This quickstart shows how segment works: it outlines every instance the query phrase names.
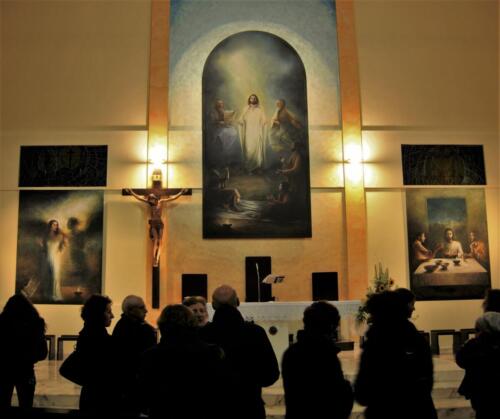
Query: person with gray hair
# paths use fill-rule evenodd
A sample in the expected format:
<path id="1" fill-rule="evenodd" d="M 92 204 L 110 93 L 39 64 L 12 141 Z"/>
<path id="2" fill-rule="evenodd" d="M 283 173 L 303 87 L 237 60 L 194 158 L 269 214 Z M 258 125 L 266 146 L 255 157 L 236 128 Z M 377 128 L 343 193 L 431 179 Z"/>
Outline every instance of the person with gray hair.
<path id="1" fill-rule="evenodd" d="M 233 307 L 238 307 L 240 303 L 236 291 L 231 287 L 227 285 L 222 285 L 214 290 L 212 297 L 212 305 L 215 311 L 223 305 L 229 305 Z"/>
<path id="2" fill-rule="evenodd" d="M 125 297 L 122 303 L 122 314 L 113 331 L 113 337 L 118 349 L 118 360 L 121 367 L 119 381 L 121 389 L 121 404 L 124 412 L 139 413 L 139 405 L 137 399 L 137 395 L 138 391 L 136 378 L 141 354 L 147 349 L 155 345 L 157 341 L 156 332 L 154 328 L 149 324 L 145 320 L 147 309 L 143 299 L 135 295 L 130 295 Z"/>
<path id="3" fill-rule="evenodd" d="M 182 304 L 192 310 L 195 316 L 197 323 L 197 327 L 204 327 L 208 323 L 209 319 L 207 308 L 207 302 L 205 298 L 201 296 L 188 296 L 183 300 Z"/>
<path id="4" fill-rule="evenodd" d="M 229 403 L 228 410 L 237 409 L 238 413 L 238 419 L 265 419 L 266 415 L 262 398 L 262 388 L 272 385 L 279 377 L 278 363 L 273 349 L 264 329 L 260 326 L 244 320 L 238 309 L 239 301 L 236 291 L 228 285 L 223 285 L 214 290 L 212 297 L 212 304 L 215 311 L 212 322 L 201 330 L 201 335 L 208 343 L 217 344 L 225 353 L 224 366 L 227 373 L 227 394 L 225 400 Z"/>
<path id="5" fill-rule="evenodd" d="M 465 376 L 459 388 L 459 393 L 469 399 L 478 419 L 491 419 L 498 418 L 499 405 L 498 398 L 500 390 L 500 313 L 488 311 L 476 320 L 476 336 L 468 341 L 456 354 L 456 363 L 465 370 Z"/>

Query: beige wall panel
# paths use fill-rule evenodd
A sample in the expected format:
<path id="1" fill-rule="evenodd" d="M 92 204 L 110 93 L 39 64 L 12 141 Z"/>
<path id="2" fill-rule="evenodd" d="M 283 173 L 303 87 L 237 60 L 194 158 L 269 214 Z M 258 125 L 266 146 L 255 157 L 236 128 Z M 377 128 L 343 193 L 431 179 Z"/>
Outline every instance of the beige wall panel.
<path id="1" fill-rule="evenodd" d="M 183 131 L 170 130 L 168 141 L 168 159 L 169 163 L 168 172 L 168 186 L 172 188 L 181 187 L 198 188 L 202 188 L 202 135 L 201 131 L 195 130 L 181 130 Z"/>
<path id="2" fill-rule="evenodd" d="M 368 238 L 368 264 L 373 273 L 373 266 L 380 262 L 388 268 L 398 287 L 409 287 L 407 231 L 406 223 L 405 192 L 400 190 L 393 191 L 377 191 L 367 192 Z M 460 301 L 421 301 L 416 303 L 415 322 L 419 329 L 426 330 L 444 328 L 467 328 L 472 327 L 476 318 L 480 313 L 481 300 L 464 300 Z M 496 190 L 488 190 L 486 194 L 488 229 L 492 286 L 500 287 L 498 259 L 498 197 Z M 373 278 L 372 272 L 369 279 Z"/>
<path id="3" fill-rule="evenodd" d="M 196 190 L 191 198 L 186 198 L 181 202 L 177 201 L 168 209 L 168 229 L 169 235 L 168 258 L 169 263 L 167 267 L 169 280 L 174 282 L 174 294 L 166 297 L 169 302 L 180 301 L 181 273 L 207 273 L 209 280 L 209 295 L 220 284 L 226 283 L 235 287 L 242 300 L 245 296 L 245 256 L 271 256 L 273 273 L 286 275 L 284 284 L 274 287 L 274 293 L 280 301 L 302 301 L 311 299 L 311 273 L 317 271 L 338 271 L 340 285 L 344 277 L 344 264 L 345 252 L 343 238 L 343 227 L 342 192 L 316 192 L 312 193 L 313 237 L 309 239 L 202 240 L 202 196 Z"/>
<path id="4" fill-rule="evenodd" d="M 10 1 L 2 2 L 3 11 L 2 22 L 2 115 L 4 129 L 116 125 L 146 125 L 150 21 L 150 1 Z"/>
<path id="5" fill-rule="evenodd" d="M 439 0 L 419 1 L 376 1 L 356 0 L 355 5 L 360 71 L 363 121 L 363 125 L 401 125 L 496 128 L 498 112 L 498 2 L 494 0 L 488 1 L 445 1 Z"/>
<path id="6" fill-rule="evenodd" d="M 343 164 L 342 135 L 341 131 L 331 131 L 327 130 L 323 131 L 309 129 L 309 136 L 310 170 L 310 180 L 312 188 L 335 188 L 344 186 L 343 169 Z"/>
<path id="7" fill-rule="evenodd" d="M 0 231 L 3 237 L 0 255 L 0 307 L 2 307 L 10 295 L 14 294 L 15 288 L 17 240 L 18 220 L 18 192 L 14 191 L 10 192 L 0 191 Z"/>
<path id="8" fill-rule="evenodd" d="M 20 145 L 108 145 L 108 162 L 107 189 L 120 189 L 126 187 L 145 187 L 147 179 L 146 173 L 147 149 L 147 133 L 143 131 L 105 131 L 69 132 L 65 133 L 59 132 L 41 131 L 37 132 L 6 132 L 3 136 L 3 157 L 0 169 L 3 181 L 2 188 L 9 190 L 16 189 L 18 185 Z"/>
<path id="9" fill-rule="evenodd" d="M 403 287 L 408 287 L 408 267 L 405 208 L 404 193 L 400 191 L 377 191 L 377 192 L 366 192 L 367 216 L 368 257 L 369 279 L 370 283 L 374 275 L 374 265 L 380 263 L 389 268 L 390 276 L 396 280 L 398 286 Z"/>
<path id="10" fill-rule="evenodd" d="M 130 294 L 135 294 L 145 297 L 146 293 L 146 280 L 148 273 L 148 262 L 147 258 L 149 242 L 147 220 L 149 216 L 149 210 L 146 205 L 141 203 L 130 197 L 123 197 L 120 192 L 111 192 L 105 194 L 105 223 L 103 266 L 104 292 L 112 298 L 115 304 L 120 304 L 124 297 Z"/>
<path id="11" fill-rule="evenodd" d="M 401 144 L 474 144 L 483 145 L 488 186 L 498 186 L 498 158 L 498 136 L 496 132 L 457 132 L 436 131 L 432 132 L 408 131 L 363 131 L 363 139 L 364 159 L 366 163 L 364 168 L 365 176 L 365 187 L 370 188 L 384 188 L 401 187 L 403 183 Z"/>

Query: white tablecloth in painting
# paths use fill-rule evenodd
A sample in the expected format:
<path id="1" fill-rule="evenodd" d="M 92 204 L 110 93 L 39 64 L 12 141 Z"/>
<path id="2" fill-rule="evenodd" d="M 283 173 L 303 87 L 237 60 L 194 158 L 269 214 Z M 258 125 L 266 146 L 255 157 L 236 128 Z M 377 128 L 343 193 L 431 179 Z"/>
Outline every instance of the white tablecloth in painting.
<path id="1" fill-rule="evenodd" d="M 472 258 L 461 260 L 460 265 L 455 265 L 452 259 L 433 259 L 429 261 L 421 263 L 415 271 L 413 277 L 414 283 L 421 286 L 430 285 L 428 286 L 453 285 L 483 285 L 488 284 L 488 274 L 485 268 L 476 260 Z M 435 265 L 436 260 L 440 260 L 444 263 L 448 263 L 447 269 L 444 269 L 440 266 L 432 272 L 427 272 L 424 265 Z"/>

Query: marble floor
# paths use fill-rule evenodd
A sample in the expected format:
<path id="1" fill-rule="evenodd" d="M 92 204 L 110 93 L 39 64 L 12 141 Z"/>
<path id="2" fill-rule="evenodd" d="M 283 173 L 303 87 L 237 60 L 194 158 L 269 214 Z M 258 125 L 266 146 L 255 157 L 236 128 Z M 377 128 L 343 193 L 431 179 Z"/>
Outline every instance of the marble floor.
<path id="1" fill-rule="evenodd" d="M 439 418 L 459 419 L 474 418 L 470 403 L 457 393 L 457 389 L 463 377 L 463 370 L 457 367 L 451 354 L 444 354 L 434 358 L 435 380 L 433 395 L 435 404 L 438 410 Z M 41 407 L 64 408 L 77 408 L 79 395 L 80 387 L 61 377 L 57 372 L 61 361 L 44 361 L 36 364 L 37 385 L 35 399 L 35 405 Z M 264 390 L 264 398 L 269 419 L 283 419 L 285 411 L 283 390 L 281 379 L 272 386 Z M 339 353 L 344 373 L 349 380 L 353 380 L 357 370 L 359 351 L 348 351 Z M 355 405 L 351 419 L 362 418 L 363 407 Z M 403 413 L 401 419 L 405 418 Z"/>

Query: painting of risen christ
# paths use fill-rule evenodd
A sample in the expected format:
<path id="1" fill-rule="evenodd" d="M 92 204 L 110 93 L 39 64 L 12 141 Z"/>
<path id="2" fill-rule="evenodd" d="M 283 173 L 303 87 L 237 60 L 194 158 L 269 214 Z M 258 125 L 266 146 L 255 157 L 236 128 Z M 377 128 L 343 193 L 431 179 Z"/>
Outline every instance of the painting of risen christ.
<path id="1" fill-rule="evenodd" d="M 311 225 L 307 99 L 306 78 L 304 66 L 296 51 L 284 40 L 272 34 L 258 31 L 248 31 L 233 35 L 221 42 L 210 54 L 205 65 L 203 77 L 203 233 L 205 238 L 311 237 Z"/>

